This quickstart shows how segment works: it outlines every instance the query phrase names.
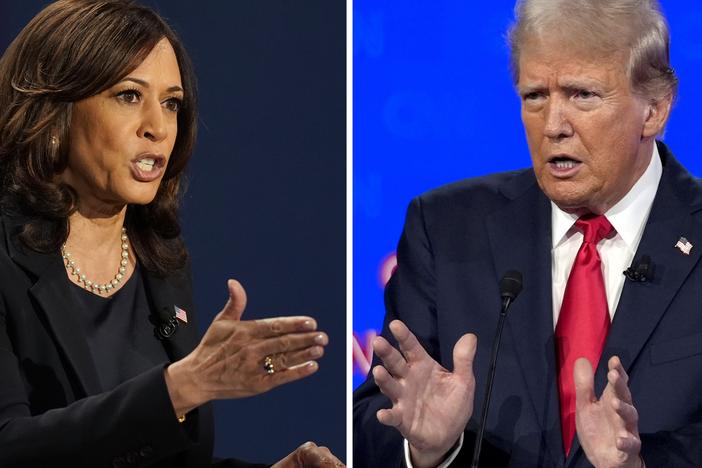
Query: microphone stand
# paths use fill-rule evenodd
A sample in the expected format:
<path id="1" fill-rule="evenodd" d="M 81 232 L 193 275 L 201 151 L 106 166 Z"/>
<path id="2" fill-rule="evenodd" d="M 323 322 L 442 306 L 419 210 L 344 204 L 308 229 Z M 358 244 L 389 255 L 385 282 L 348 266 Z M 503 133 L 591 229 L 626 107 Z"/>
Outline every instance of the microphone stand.
<path id="1" fill-rule="evenodd" d="M 492 347 L 490 362 L 490 367 L 488 377 L 488 383 L 486 387 L 479 429 L 475 442 L 472 461 L 471 468 L 478 468 L 478 465 L 487 417 L 496 369 L 496 365 L 502 333 L 506 317 L 507 309 L 512 301 L 512 297 L 503 297 L 502 302 L 502 306 L 499 318 L 498 325 Z"/>

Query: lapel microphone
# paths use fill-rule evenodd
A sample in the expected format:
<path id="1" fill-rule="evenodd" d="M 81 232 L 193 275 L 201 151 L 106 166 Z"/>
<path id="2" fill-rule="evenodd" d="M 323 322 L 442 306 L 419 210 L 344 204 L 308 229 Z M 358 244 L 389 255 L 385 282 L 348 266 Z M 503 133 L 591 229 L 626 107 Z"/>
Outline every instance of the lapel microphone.
<path id="1" fill-rule="evenodd" d="M 495 375 L 497 358 L 501 341 L 501 337 L 507 311 L 521 291 L 523 286 L 522 274 L 514 270 L 509 270 L 502 278 L 499 283 L 499 288 L 501 299 L 501 307 L 498 325 L 492 347 L 488 379 L 484 397 L 484 404 L 482 409 L 481 420 L 478 433 L 475 442 L 471 467 L 477 468 L 480 455 L 481 449 L 493 385 Z"/>
<path id="2" fill-rule="evenodd" d="M 157 339 L 162 340 L 170 338 L 176 331 L 178 327 L 178 321 L 177 323 L 175 312 L 171 310 L 167 305 L 157 309 L 156 314 L 149 315 L 149 319 L 154 326 L 154 334 Z"/>
<path id="3" fill-rule="evenodd" d="M 654 265 L 649 255 L 642 255 L 637 262 L 636 259 L 623 273 L 629 281 L 643 283 L 652 281 L 654 276 Z"/>

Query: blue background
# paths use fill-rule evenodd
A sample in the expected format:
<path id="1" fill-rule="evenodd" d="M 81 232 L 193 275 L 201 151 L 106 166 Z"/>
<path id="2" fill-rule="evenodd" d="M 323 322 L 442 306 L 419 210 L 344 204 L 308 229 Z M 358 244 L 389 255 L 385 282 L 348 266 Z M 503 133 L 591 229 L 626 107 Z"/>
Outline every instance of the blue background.
<path id="1" fill-rule="evenodd" d="M 226 1 L 155 0 L 140 2 L 157 8 L 178 31 L 194 61 L 200 92 L 200 120 L 198 144 L 189 169 L 189 189 L 184 200 L 183 221 L 185 236 L 193 261 L 195 299 L 203 331 L 226 301 L 226 278 L 238 278 L 248 290 L 249 305 L 243 318 L 304 314 L 313 315 L 331 339 L 316 375 L 257 397 L 215 403 L 216 437 L 215 454 L 257 461 L 275 462 L 307 440 L 326 445 L 341 458 L 345 458 L 345 392 L 346 386 L 345 267 L 345 111 L 346 74 L 345 65 L 345 3 L 341 0 L 248 0 Z M 38 0 L 1 0 L 0 5 L 0 52 L 47 2 Z"/>
<path id="2" fill-rule="evenodd" d="M 363 346 L 367 330 L 380 328 L 384 314 L 382 287 L 378 272 L 384 259 L 394 251 L 402 228 L 406 207 L 413 197 L 427 190 L 458 179 L 531 166 L 520 116 L 520 102 L 514 90 L 509 71 L 509 56 L 505 35 L 513 17 L 514 0 L 494 0 L 490 2 L 442 1 L 427 3 L 422 1 L 354 0 L 354 103 L 354 183 L 353 331 Z M 662 4 L 671 26 L 672 48 L 671 60 L 681 82 L 678 101 L 674 108 L 665 139 L 679 160 L 695 174 L 702 175 L 702 162 L 699 158 L 699 115 L 702 104 L 699 75 L 702 64 L 702 3 L 695 0 L 680 1 L 664 0 Z M 353 385 L 357 386 L 366 377 L 354 366 Z"/>

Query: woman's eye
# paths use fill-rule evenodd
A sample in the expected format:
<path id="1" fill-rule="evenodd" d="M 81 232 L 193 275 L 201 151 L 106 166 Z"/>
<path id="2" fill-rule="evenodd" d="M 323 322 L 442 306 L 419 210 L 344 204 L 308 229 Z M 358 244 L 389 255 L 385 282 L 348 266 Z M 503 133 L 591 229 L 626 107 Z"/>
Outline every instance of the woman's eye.
<path id="1" fill-rule="evenodd" d="M 123 91 L 118 94 L 118 98 L 127 103 L 138 103 L 141 96 L 139 92 L 135 90 L 126 90 L 124 91 Z"/>
<path id="2" fill-rule="evenodd" d="M 170 98 L 172 99 L 168 99 L 165 103 L 166 108 L 170 111 L 176 113 L 181 109 L 182 105 L 182 100 L 178 98 Z"/>

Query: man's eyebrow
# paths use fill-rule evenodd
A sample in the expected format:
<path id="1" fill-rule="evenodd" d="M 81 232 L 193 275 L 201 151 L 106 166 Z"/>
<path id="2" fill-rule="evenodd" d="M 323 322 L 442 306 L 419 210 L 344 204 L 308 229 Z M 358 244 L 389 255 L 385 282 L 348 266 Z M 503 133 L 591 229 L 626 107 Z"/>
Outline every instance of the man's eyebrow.
<path id="1" fill-rule="evenodd" d="M 147 81 L 132 77 L 128 77 L 123 80 L 124 81 L 130 81 L 140 85 L 146 88 L 149 88 L 149 84 Z M 170 92 L 179 92 L 183 93 L 184 91 L 181 86 L 175 85 L 170 87 L 165 91 Z"/>
<path id="2" fill-rule="evenodd" d="M 524 84 L 520 86 L 516 87 L 519 94 L 527 94 L 544 90 L 545 88 L 546 87 L 541 84 L 536 83 L 534 84 Z"/>
<path id="3" fill-rule="evenodd" d="M 599 87 L 603 84 L 598 80 L 590 78 L 566 78 L 558 81 L 559 87 L 566 89 L 579 89 L 588 88 Z"/>

